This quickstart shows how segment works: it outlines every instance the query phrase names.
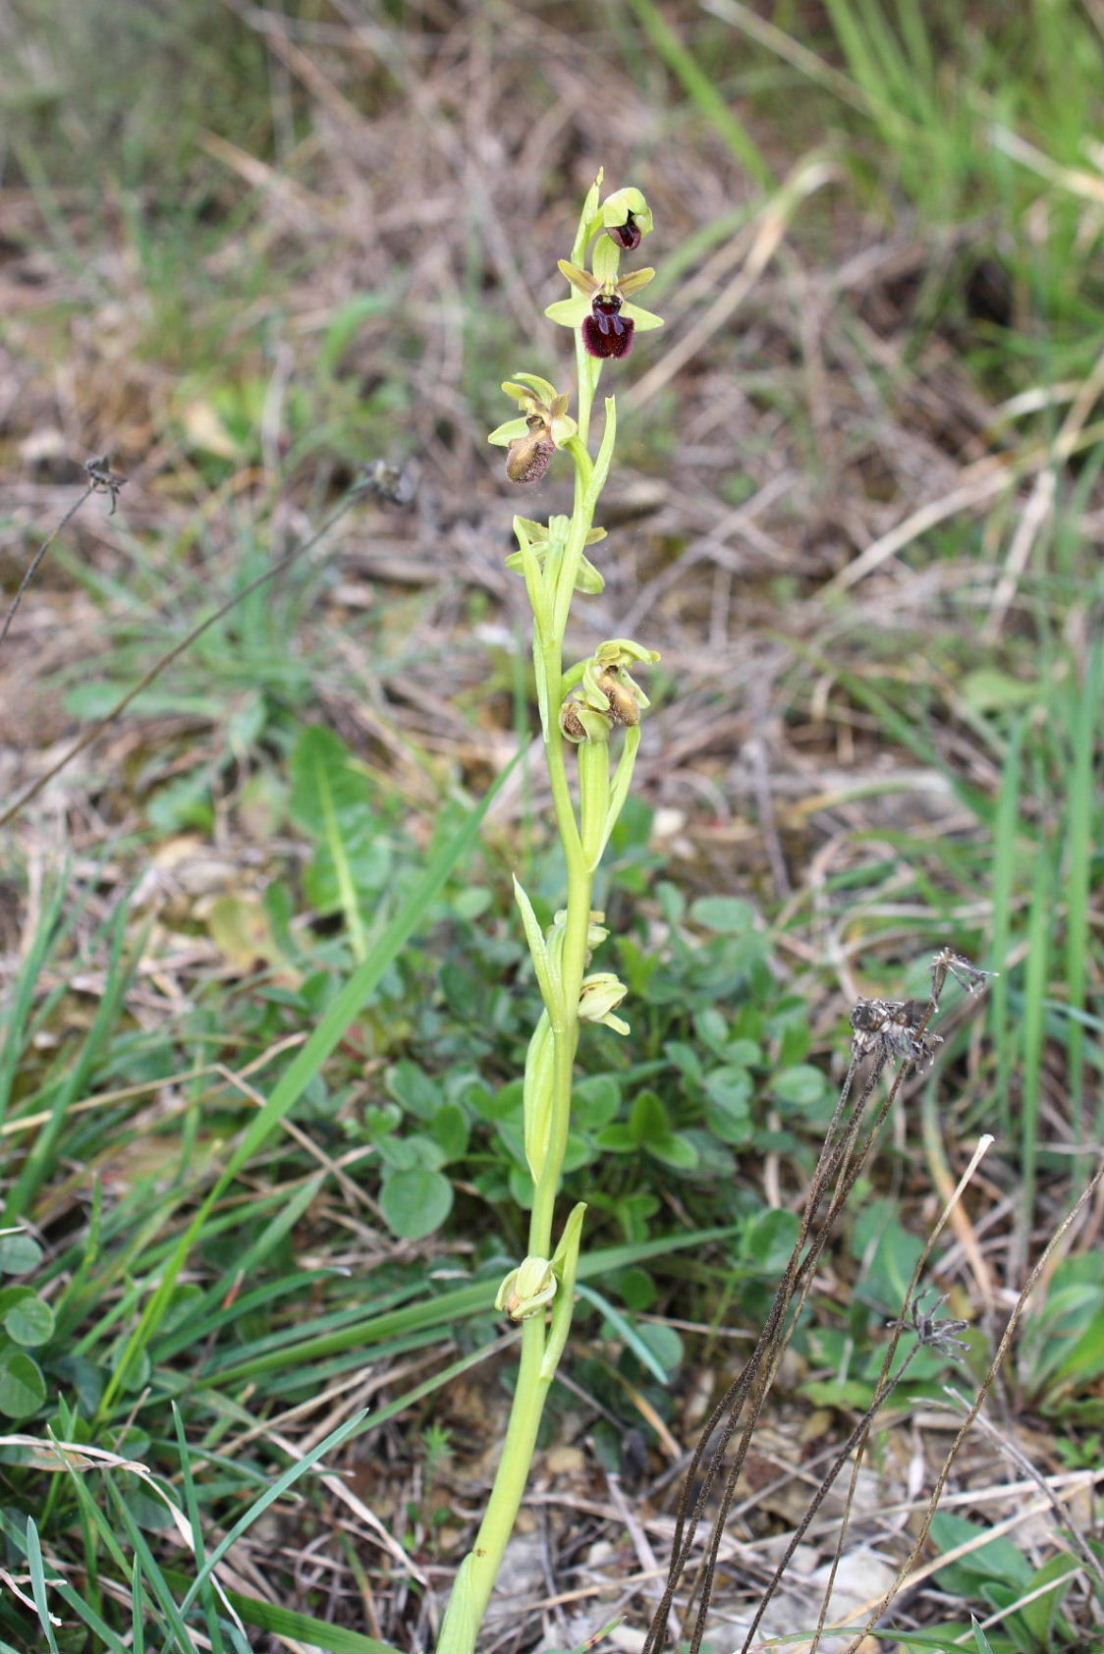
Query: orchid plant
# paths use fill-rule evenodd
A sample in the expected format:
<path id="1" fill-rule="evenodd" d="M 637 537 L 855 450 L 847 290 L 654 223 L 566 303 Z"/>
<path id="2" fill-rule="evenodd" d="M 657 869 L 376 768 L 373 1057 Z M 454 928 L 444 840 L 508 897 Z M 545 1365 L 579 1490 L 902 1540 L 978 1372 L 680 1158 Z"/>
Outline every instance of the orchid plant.
<path id="1" fill-rule="evenodd" d="M 604 579 L 586 552 L 606 536 L 593 522 L 613 455 L 616 432 L 615 398 L 606 397 L 601 439 L 592 451 L 590 432 L 596 392 L 605 361 L 628 356 L 637 334 L 662 326 L 661 319 L 630 301 L 655 275 L 650 267 L 621 274 L 620 263 L 654 227 L 643 193 L 626 187 L 603 198 L 601 172 L 585 199 L 570 260 L 558 262 L 573 294 L 546 309 L 549 319 L 575 332 L 577 403 L 540 376 L 522 371 L 502 387 L 520 411 L 490 434 L 490 442 L 507 448 L 506 475 L 520 486 L 540 483 L 561 450 L 575 466 L 573 511 L 542 522 L 516 515 L 512 524 L 519 548 L 506 563 L 523 577 L 532 611 L 535 685 L 555 818 L 567 868 L 566 905 L 545 931 L 519 881 L 514 888 L 544 1007 L 529 1043 L 524 1076 L 524 1148 L 533 1186 L 527 1257 L 502 1281 L 495 1307 L 522 1326 L 520 1364 L 502 1456 L 475 1545 L 459 1569 L 438 1642 L 438 1654 L 472 1654 L 528 1477 L 542 1411 L 569 1333 L 585 1206 L 576 1204 L 554 1240 L 556 1203 L 568 1137 L 574 1065 L 581 1024 L 599 1023 L 623 1035 L 629 1028 L 616 1013 L 627 991 L 614 973 L 590 969 L 592 955 L 609 934 L 592 904 L 596 871 L 629 790 L 641 736 L 641 714 L 650 703 L 632 673 L 659 656 L 628 638 L 605 641 L 588 660 L 564 668 L 565 634 L 574 593 L 600 594 Z"/>

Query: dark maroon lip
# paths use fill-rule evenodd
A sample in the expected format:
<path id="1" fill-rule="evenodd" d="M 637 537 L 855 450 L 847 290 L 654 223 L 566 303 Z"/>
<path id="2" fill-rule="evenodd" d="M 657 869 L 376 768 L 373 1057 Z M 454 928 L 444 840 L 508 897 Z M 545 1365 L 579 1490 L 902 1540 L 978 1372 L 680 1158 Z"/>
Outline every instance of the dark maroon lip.
<path id="1" fill-rule="evenodd" d="M 632 345 L 634 325 L 632 320 L 621 315 L 622 300 L 618 294 L 599 294 L 592 300 L 591 315 L 583 321 L 582 331 L 585 348 L 591 355 L 601 358 L 622 358 L 628 354 Z"/>
<path id="2" fill-rule="evenodd" d="M 638 247 L 642 238 L 642 231 L 635 222 L 634 216 L 630 211 L 624 225 L 607 227 L 607 232 L 625 251 L 631 251 Z"/>

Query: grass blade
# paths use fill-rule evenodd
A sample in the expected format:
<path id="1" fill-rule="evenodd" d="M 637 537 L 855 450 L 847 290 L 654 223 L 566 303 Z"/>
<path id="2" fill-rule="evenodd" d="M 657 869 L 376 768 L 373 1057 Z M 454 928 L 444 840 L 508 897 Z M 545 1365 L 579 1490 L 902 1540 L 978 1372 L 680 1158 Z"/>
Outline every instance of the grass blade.
<path id="1" fill-rule="evenodd" d="M 771 170 L 747 129 L 736 117 L 710 77 L 701 67 L 651 0 L 630 0 L 632 8 L 656 51 L 691 100 L 729 146 L 736 157 L 762 189 L 774 188 L 775 182 Z"/>

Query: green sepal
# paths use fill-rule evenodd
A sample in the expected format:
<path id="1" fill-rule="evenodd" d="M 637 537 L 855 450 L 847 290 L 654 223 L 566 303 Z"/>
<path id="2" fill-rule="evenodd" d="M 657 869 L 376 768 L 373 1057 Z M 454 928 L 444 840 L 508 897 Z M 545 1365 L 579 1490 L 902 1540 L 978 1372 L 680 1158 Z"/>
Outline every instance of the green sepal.
<path id="1" fill-rule="evenodd" d="M 536 399 L 542 402 L 551 404 L 559 394 L 551 382 L 541 376 L 522 372 L 514 373 L 513 380 L 504 382 L 501 387 L 504 392 L 523 404 L 527 403 L 535 395 Z"/>
<path id="2" fill-rule="evenodd" d="M 579 297 L 554 302 L 546 308 L 544 314 L 546 318 L 556 323 L 573 329 L 581 326 L 591 310 L 590 300 Z"/>
<path id="3" fill-rule="evenodd" d="M 489 443 L 500 446 L 508 446 L 510 442 L 527 437 L 530 433 L 528 422 L 525 417 L 519 417 L 508 421 L 495 428 L 486 438 Z"/>

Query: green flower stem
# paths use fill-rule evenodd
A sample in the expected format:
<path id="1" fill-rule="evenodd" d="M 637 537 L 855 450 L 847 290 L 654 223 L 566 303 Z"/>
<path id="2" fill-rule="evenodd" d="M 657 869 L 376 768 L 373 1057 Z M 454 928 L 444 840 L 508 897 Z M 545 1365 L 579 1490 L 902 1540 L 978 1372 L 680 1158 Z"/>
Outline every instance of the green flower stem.
<path id="1" fill-rule="evenodd" d="M 465 1560 L 451 1596 L 438 1642 L 438 1654 L 474 1654 L 476 1639 L 518 1511 L 528 1477 L 544 1402 L 552 1378 L 541 1375 L 547 1335 L 542 1316 L 522 1323 L 522 1349 L 516 1389 L 503 1449 L 493 1488 L 473 1549 Z"/>
<path id="2" fill-rule="evenodd" d="M 594 398 L 603 363 L 587 352 L 582 340 L 581 333 L 577 331 L 575 341 L 576 369 L 576 381 L 578 389 L 577 425 L 578 437 L 583 448 L 589 452 L 589 429 Z"/>
<path id="3" fill-rule="evenodd" d="M 569 882 L 575 855 L 581 856 L 579 836 L 565 760 L 565 748 L 569 745 L 559 725 L 559 711 L 561 703 L 562 655 L 562 638 L 549 637 L 539 643 L 533 654 L 538 676 L 538 702 L 547 705 L 548 711 L 544 731 L 545 750 L 557 825 L 567 858 Z"/>
<path id="4" fill-rule="evenodd" d="M 597 498 L 593 490 L 594 470 L 588 454 L 580 458 L 573 452 L 576 464 L 574 506 L 561 564 L 556 573 L 550 635 L 561 652 L 579 570 L 592 524 Z M 558 688 L 561 680 L 558 675 L 554 681 Z M 610 398 L 607 407 L 614 401 Z"/>

